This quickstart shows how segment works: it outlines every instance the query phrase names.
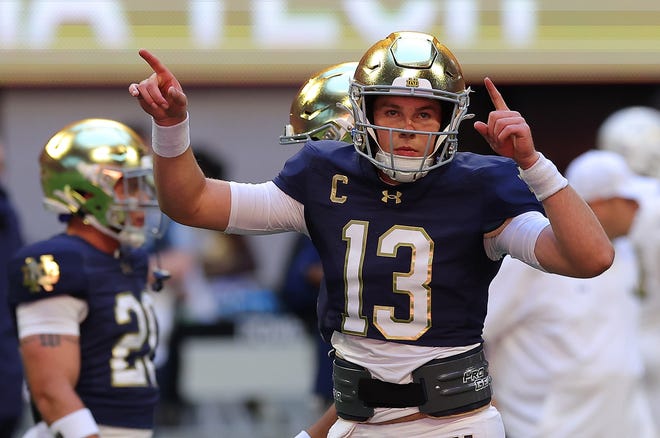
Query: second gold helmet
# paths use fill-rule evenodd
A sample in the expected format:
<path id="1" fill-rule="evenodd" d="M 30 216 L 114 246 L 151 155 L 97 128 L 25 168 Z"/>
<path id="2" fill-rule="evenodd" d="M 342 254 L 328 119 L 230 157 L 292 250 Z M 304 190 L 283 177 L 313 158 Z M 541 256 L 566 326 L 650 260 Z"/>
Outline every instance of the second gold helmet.
<path id="1" fill-rule="evenodd" d="M 351 143 L 351 130 L 353 126 L 353 117 L 350 100 L 348 94 L 349 84 L 358 62 L 347 62 L 328 67 L 317 73 L 307 80 L 299 90 L 291 105 L 289 123 L 285 127 L 285 133 L 280 138 L 280 144 L 290 144 L 303 143 L 310 140 L 339 140 Z"/>

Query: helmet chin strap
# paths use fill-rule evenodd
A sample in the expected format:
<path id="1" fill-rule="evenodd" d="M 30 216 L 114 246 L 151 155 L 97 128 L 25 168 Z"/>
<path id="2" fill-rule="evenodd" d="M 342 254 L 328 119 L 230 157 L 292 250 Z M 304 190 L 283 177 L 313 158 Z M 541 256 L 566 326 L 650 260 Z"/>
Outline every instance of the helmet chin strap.
<path id="1" fill-rule="evenodd" d="M 125 226 L 118 234 L 118 238 L 121 244 L 134 248 L 138 248 L 144 245 L 146 237 L 142 229 L 135 227 L 129 226 Z"/>
<path id="2" fill-rule="evenodd" d="M 433 166 L 435 160 L 435 156 L 440 147 L 447 137 L 445 134 L 438 135 L 432 152 L 424 157 L 412 157 L 393 154 L 382 150 L 379 143 L 375 140 L 377 137 L 374 129 L 370 127 L 367 130 L 372 137 L 378 149 L 374 157 L 375 161 L 381 164 L 380 169 L 389 177 L 398 182 L 404 183 L 413 182 L 427 175 L 429 167 Z M 390 130 L 390 143 L 392 143 L 392 138 L 393 132 Z M 449 130 L 449 124 L 445 129 Z"/>
<path id="3" fill-rule="evenodd" d="M 375 160 L 383 165 L 380 170 L 395 181 L 403 183 L 412 182 L 426 175 L 428 171 L 419 170 L 431 166 L 433 162 L 433 157 L 414 157 L 400 156 L 384 152 L 379 148 L 376 153 Z"/>
<path id="4" fill-rule="evenodd" d="M 342 139 L 349 133 L 350 133 L 354 126 L 354 123 L 351 116 L 351 118 L 339 118 L 334 120 L 335 124 L 339 126 L 339 131 L 337 135 L 338 136 L 337 141 Z"/>
<path id="5" fill-rule="evenodd" d="M 84 218 L 85 222 L 100 232 L 118 241 L 121 246 L 125 246 L 133 248 L 139 248 L 145 243 L 146 238 L 142 229 L 138 227 L 126 226 L 120 231 L 116 231 L 103 225 L 91 214 L 86 214 Z"/>

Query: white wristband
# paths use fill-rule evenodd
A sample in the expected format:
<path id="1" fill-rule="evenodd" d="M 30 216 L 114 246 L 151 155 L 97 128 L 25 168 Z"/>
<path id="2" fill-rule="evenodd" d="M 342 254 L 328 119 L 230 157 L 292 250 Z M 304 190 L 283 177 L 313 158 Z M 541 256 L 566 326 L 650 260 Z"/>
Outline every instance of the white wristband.
<path id="1" fill-rule="evenodd" d="M 519 172 L 522 179 L 529 187 L 539 201 L 543 201 L 568 185 L 567 179 L 561 174 L 553 163 L 539 152 L 539 159 L 529 168 L 525 170 L 519 168 Z"/>
<path id="2" fill-rule="evenodd" d="M 85 408 L 73 412 L 53 422 L 50 426 L 50 430 L 55 437 L 70 438 L 82 438 L 99 434 L 99 429 L 89 409 Z"/>
<path id="3" fill-rule="evenodd" d="M 152 118 L 152 148 L 155 154 L 160 156 L 169 158 L 178 156 L 184 153 L 190 145 L 189 117 L 187 115 L 185 120 L 175 125 L 169 126 L 159 126 Z"/>
<path id="4" fill-rule="evenodd" d="M 304 430 L 300 432 L 293 438 L 311 438 L 309 434 Z"/>

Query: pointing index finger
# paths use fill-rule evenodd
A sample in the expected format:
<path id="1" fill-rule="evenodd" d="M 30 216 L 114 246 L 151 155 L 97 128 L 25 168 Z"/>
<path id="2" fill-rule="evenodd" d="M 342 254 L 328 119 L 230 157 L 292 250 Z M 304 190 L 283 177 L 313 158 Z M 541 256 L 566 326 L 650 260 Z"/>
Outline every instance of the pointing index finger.
<path id="1" fill-rule="evenodd" d="M 496 110 L 509 110 L 509 109 L 500 93 L 497 89 L 494 84 L 490 78 L 486 77 L 484 80 L 485 85 L 487 90 Z"/>
<path id="2" fill-rule="evenodd" d="M 140 49 L 139 54 L 149 65 L 155 73 L 160 74 L 165 73 L 169 73 L 169 71 L 165 65 L 154 55 L 146 49 Z"/>

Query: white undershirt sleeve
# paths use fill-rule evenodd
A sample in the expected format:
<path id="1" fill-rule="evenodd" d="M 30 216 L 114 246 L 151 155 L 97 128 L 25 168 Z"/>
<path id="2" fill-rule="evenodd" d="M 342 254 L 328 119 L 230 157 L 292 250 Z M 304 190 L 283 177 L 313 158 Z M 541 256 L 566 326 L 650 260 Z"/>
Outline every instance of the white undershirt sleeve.
<path id="1" fill-rule="evenodd" d="M 300 203 L 280 190 L 273 182 L 268 182 L 257 184 L 230 182 L 231 198 L 231 211 L 226 232 L 234 234 L 270 234 L 288 231 L 296 231 L 307 234 L 307 230 L 304 218 L 304 206 Z"/>
<path id="2" fill-rule="evenodd" d="M 62 295 L 27 303 L 23 303 L 18 306 L 16 311 L 18 334 L 20 339 L 37 334 L 43 334 L 80 335 L 79 327 L 81 322 L 87 317 L 88 311 L 87 301 L 67 295 Z"/>
<path id="3" fill-rule="evenodd" d="M 545 271 L 539 263 L 535 253 L 535 245 L 538 238 L 543 229 L 550 225 L 549 221 L 541 212 L 532 211 L 524 213 L 513 218 L 505 228 L 496 236 L 484 238 L 484 246 L 486 253 L 491 260 L 499 260 L 506 254 L 540 270 Z"/>

